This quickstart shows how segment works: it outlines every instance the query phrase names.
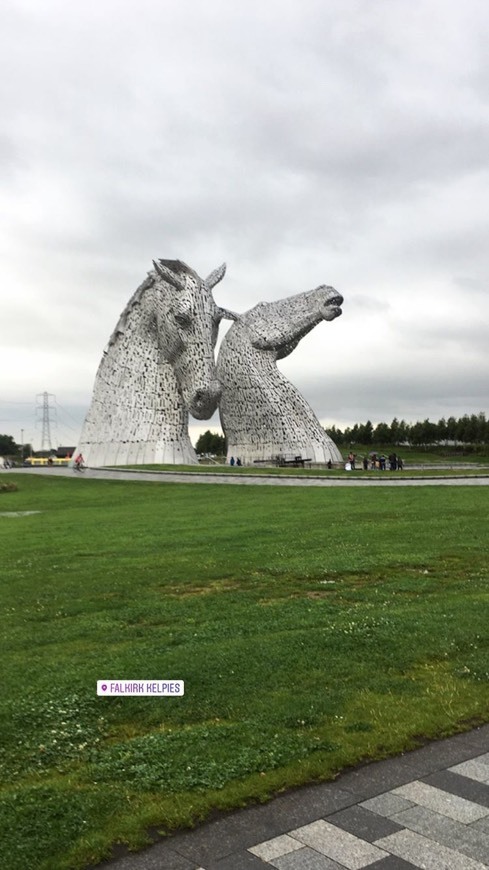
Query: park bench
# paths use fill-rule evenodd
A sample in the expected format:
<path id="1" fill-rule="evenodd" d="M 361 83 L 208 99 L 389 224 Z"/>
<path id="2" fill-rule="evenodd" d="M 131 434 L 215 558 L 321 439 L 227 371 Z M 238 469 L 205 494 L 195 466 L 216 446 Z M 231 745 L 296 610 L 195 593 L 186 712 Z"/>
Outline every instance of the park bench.
<path id="1" fill-rule="evenodd" d="M 304 458 L 300 455 L 291 457 L 293 456 L 278 454 L 280 455 L 275 455 L 267 459 L 258 459 L 254 460 L 254 464 L 265 464 L 269 465 L 272 464 L 278 467 L 306 467 L 306 463 L 310 463 L 312 460 L 308 458 Z"/>
<path id="2" fill-rule="evenodd" d="M 310 463 L 312 459 L 304 458 L 300 455 L 289 458 L 283 455 L 279 455 L 275 458 L 275 462 L 278 467 L 305 467 L 306 463 Z"/>

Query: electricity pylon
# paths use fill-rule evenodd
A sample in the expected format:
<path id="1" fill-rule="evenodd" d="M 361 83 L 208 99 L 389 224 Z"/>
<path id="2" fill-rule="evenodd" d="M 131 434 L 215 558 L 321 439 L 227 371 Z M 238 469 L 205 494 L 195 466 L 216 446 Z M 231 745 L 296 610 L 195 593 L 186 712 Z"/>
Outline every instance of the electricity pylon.
<path id="1" fill-rule="evenodd" d="M 42 427 L 41 450 L 52 450 L 51 431 L 51 422 L 55 422 L 55 410 L 50 403 L 51 398 L 55 399 L 55 395 L 44 392 L 37 395 L 38 404 L 42 400 L 37 409 L 42 412 Z"/>

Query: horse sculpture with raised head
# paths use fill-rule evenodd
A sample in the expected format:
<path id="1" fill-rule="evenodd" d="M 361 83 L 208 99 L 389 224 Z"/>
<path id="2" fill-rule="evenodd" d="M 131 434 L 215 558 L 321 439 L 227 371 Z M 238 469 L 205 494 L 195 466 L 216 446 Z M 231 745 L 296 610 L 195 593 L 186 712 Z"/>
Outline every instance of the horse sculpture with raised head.
<path id="1" fill-rule="evenodd" d="M 313 411 L 302 396 L 277 368 L 277 361 L 289 355 L 304 336 L 323 320 L 330 321 L 341 315 L 342 296 L 332 287 L 322 285 L 317 288 L 276 302 L 259 304 L 249 311 L 238 316 L 224 338 L 218 354 L 217 373 L 222 389 L 220 408 L 221 425 L 228 441 L 228 456 L 239 457 L 243 463 L 250 464 L 257 460 L 269 460 L 275 456 L 294 457 L 298 455 L 318 463 L 341 462 L 342 458 L 336 446 L 321 426 Z"/>
<path id="2" fill-rule="evenodd" d="M 188 434 L 188 413 L 199 419 L 208 419 L 216 410 L 221 394 L 216 375 L 214 352 L 220 319 L 235 316 L 215 304 L 211 290 L 225 275 L 224 264 L 203 280 L 189 267 L 179 260 L 159 260 L 127 304 L 110 339 L 97 371 L 91 405 L 86 417 L 77 451 L 82 453 L 89 466 L 155 463 L 195 464 L 197 459 Z"/>

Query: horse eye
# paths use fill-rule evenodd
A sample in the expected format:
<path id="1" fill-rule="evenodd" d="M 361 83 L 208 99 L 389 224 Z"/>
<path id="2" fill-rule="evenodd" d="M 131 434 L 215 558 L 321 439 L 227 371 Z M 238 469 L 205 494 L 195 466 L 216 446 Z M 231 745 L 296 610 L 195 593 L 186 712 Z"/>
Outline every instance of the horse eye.
<path id="1" fill-rule="evenodd" d="M 175 320 L 178 325 L 182 327 L 188 327 L 190 324 L 190 318 L 187 314 L 181 313 L 176 313 L 175 316 Z"/>

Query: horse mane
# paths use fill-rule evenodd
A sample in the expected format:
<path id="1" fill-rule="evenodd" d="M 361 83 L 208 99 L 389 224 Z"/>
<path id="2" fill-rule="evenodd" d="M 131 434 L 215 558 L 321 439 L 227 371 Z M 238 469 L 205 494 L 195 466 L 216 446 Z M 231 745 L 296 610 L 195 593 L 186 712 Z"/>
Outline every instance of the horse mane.
<path id="1" fill-rule="evenodd" d="M 106 349 L 106 351 L 116 343 L 120 336 L 124 334 L 126 329 L 127 323 L 131 314 L 135 308 L 141 304 L 142 298 L 146 291 L 152 288 L 158 282 L 158 277 L 154 271 L 149 271 L 146 278 L 136 290 L 129 300 L 120 316 L 118 321 L 109 339 Z"/>
<path id="2" fill-rule="evenodd" d="M 141 304 L 142 298 L 146 291 L 150 289 L 157 284 L 169 284 L 163 275 L 159 275 L 156 269 L 148 272 L 146 278 L 136 290 L 129 300 L 120 316 L 115 328 L 112 333 L 107 344 L 106 351 L 114 345 L 120 336 L 124 334 L 129 317 L 136 307 Z M 181 260 L 159 260 L 160 263 L 176 275 L 189 274 L 194 276 L 198 279 L 197 273 Z M 215 277 L 215 283 L 222 278 L 226 267 L 221 267 L 211 274 L 210 279 Z"/>

